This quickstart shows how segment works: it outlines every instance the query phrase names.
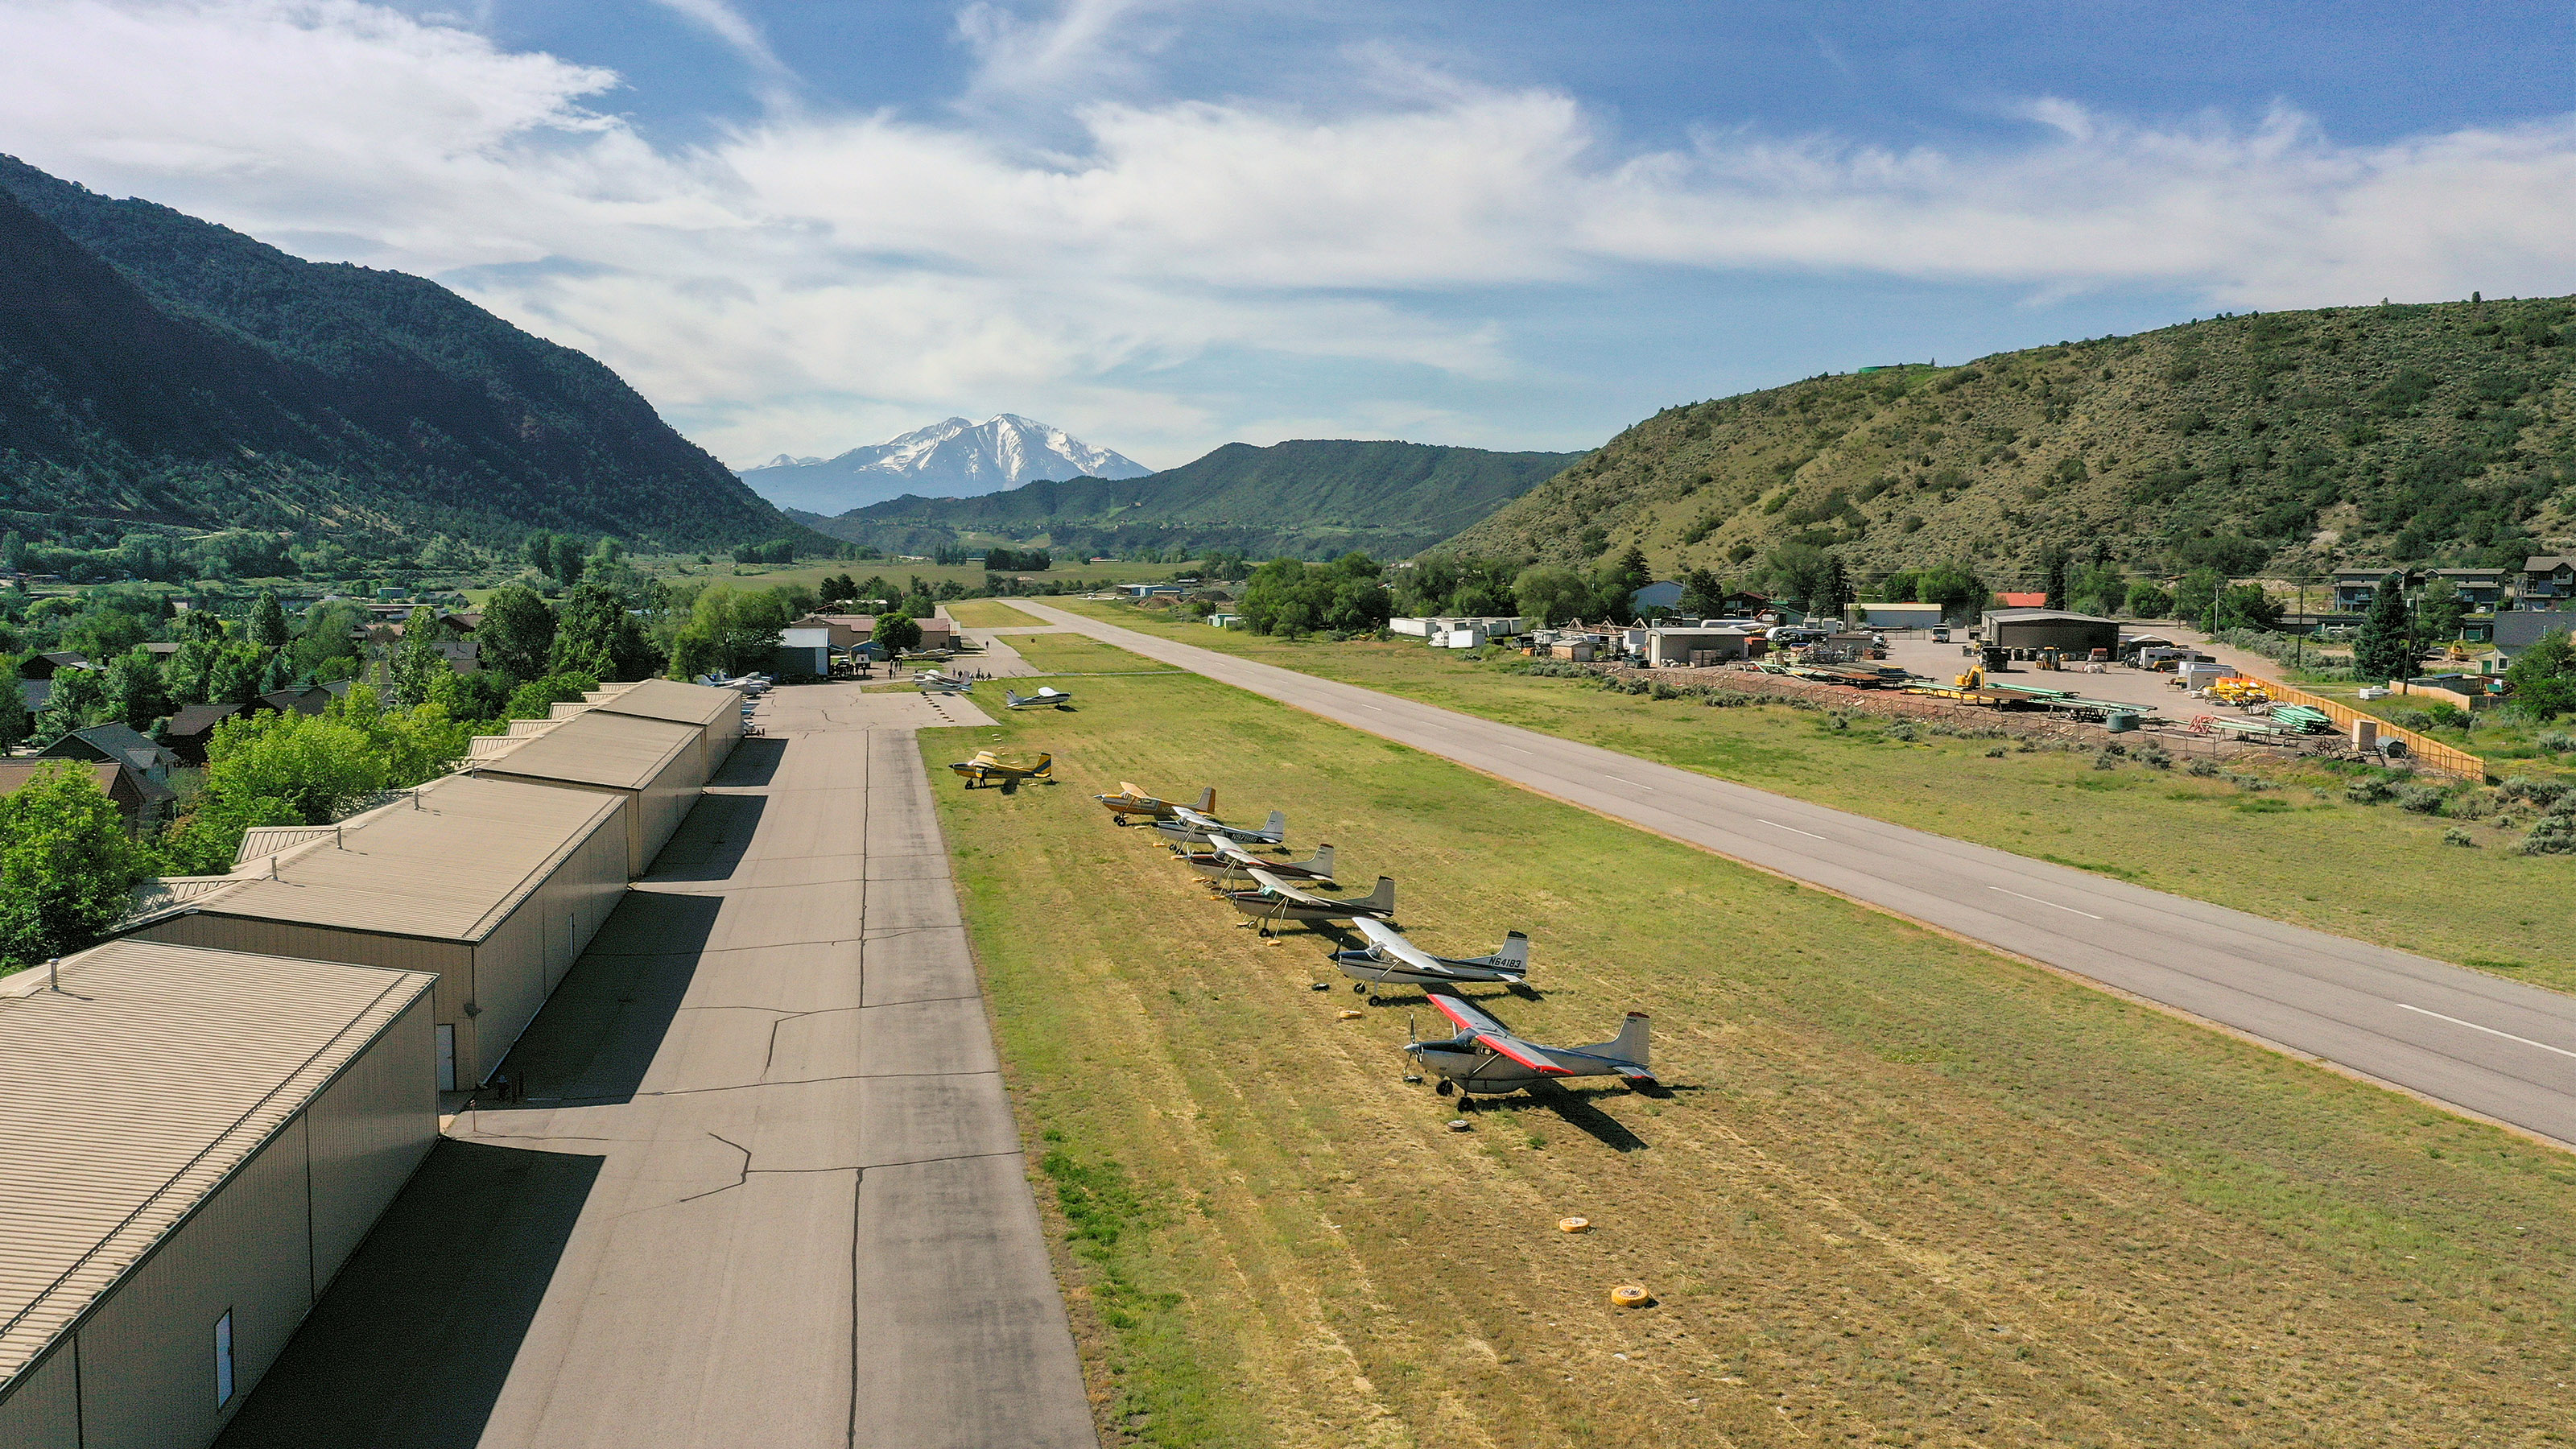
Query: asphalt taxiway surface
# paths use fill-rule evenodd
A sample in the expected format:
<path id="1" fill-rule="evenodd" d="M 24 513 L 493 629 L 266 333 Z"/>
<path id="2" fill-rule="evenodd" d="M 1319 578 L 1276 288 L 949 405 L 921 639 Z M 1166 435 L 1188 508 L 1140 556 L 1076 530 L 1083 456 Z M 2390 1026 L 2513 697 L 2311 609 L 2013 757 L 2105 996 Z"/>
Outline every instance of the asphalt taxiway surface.
<path id="1" fill-rule="evenodd" d="M 1673 767 L 1106 624 L 1031 599 L 1012 602 L 1069 629 L 1459 763 L 1570 803 L 1853 898 L 2565 1145 L 2576 1146 L 2576 997 L 1724 782 Z"/>
<path id="2" fill-rule="evenodd" d="M 502 1066 L 520 1098 L 462 1114 L 226 1434 L 226 1445 L 818 1449 L 845 1447 L 1095 1449 L 1085 1388 L 1024 1167 L 913 730 L 990 721 L 972 703 L 841 684 L 774 691 L 759 709 L 766 736 L 744 740 L 645 878 L 637 882 Z"/>

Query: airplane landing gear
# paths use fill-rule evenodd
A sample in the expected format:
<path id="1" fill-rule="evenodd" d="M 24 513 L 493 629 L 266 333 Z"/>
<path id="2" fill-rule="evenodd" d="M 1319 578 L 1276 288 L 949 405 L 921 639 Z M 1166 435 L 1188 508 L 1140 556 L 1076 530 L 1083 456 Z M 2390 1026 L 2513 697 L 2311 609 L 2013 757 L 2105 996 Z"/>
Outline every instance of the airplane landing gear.
<path id="1" fill-rule="evenodd" d="M 1352 988 L 1355 994 L 1364 993 L 1368 989 L 1365 983 L 1355 983 Z"/>
<path id="2" fill-rule="evenodd" d="M 1436 1095 L 1447 1097 L 1453 1095 L 1457 1089 L 1455 1083 L 1444 1078 L 1435 1088 Z"/>

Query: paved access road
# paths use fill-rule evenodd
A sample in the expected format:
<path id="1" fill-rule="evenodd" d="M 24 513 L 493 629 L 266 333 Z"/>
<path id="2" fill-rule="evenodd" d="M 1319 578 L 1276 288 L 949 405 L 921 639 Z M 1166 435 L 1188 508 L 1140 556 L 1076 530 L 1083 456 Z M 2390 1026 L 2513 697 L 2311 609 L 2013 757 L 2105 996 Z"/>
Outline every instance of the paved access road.
<path id="1" fill-rule="evenodd" d="M 1092 1449 L 1097 1444 L 1080 1369 L 1033 1203 L 913 730 L 990 721 L 971 702 L 822 685 L 774 692 L 759 711 L 769 737 L 746 739 L 644 879 L 637 882 L 503 1065 L 524 1099 L 463 1114 L 227 1435 L 226 1445 L 447 1445 L 502 1449 L 839 1449 L 843 1447 Z"/>
<path id="2" fill-rule="evenodd" d="M 1073 630 L 1463 764 L 1571 803 L 1811 883 L 2569 1145 L 2576 1145 L 2576 997 L 1731 784 L 1615 752 L 1109 625 L 1027 599 L 1011 602 Z"/>

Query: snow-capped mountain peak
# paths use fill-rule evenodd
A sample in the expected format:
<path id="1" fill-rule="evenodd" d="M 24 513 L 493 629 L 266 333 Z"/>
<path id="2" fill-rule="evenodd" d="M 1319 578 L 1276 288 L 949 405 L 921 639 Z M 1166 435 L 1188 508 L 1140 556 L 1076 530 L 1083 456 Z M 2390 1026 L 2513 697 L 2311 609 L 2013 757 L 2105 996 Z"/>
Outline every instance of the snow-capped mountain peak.
<path id="1" fill-rule="evenodd" d="M 962 497 L 1000 491 L 1040 479 L 1143 477 L 1153 471 L 1114 451 L 1084 442 L 1059 428 L 1014 414 L 1001 413 L 979 424 L 959 416 L 828 459 L 792 458 L 783 454 L 762 465 L 737 471 L 755 491 L 777 505 L 833 515 L 907 493 L 931 497 Z"/>

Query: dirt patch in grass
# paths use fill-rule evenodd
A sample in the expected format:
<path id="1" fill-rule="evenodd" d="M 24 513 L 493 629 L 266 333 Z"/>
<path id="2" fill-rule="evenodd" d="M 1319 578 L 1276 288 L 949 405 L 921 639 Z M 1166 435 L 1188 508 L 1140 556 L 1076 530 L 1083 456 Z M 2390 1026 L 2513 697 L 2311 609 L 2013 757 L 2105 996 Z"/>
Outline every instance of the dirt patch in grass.
<path id="1" fill-rule="evenodd" d="M 978 746 L 1054 752 L 1061 785 L 963 792 L 939 776 L 940 806 L 1041 1199 L 1060 1244 L 1106 1429 L 1139 1442 L 1237 1445 L 2171 1444 L 2457 1446 L 2548 1442 L 2565 1431 L 2573 1163 L 2555 1153 L 1192 675 L 1096 681 L 1079 712 L 922 735 L 932 762 Z M 1494 993 L 1488 1009 L 1540 1041 L 1596 1040 L 1630 1008 L 1652 1011 L 1663 1098 L 1589 1085 L 1472 1114 L 1402 1080 L 1408 1004 L 1363 1008 L 1307 931 L 1264 946 L 1143 831 L 1117 829 L 1088 796 L 1125 778 L 1171 795 L 1214 782 L 1230 815 L 1287 810 L 1295 850 L 1333 839 L 1355 878 L 1395 874 L 1408 930 L 1449 955 L 1487 951 L 1511 927 L 1533 935 L 1535 999 Z M 1658 1306 L 1623 1313 L 1605 1295 L 1625 1281 L 1648 1285 Z M 1597 1225 L 1578 1237 L 1554 1229 L 1567 1213 Z"/>

